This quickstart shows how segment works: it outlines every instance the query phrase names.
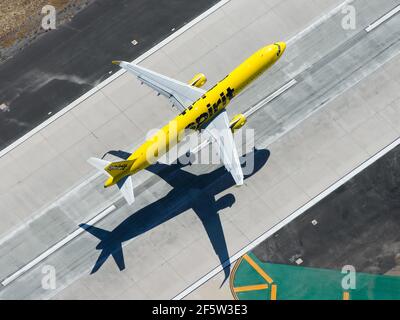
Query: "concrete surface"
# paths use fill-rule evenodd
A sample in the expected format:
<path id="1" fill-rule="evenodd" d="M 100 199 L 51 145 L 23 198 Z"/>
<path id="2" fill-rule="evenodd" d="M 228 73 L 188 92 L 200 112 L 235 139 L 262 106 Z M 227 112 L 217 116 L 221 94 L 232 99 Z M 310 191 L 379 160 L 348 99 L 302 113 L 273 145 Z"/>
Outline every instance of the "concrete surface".
<path id="1" fill-rule="evenodd" d="M 259 151 L 259 167 L 242 188 L 230 188 L 230 177 L 216 167 L 165 168 L 157 175 L 145 172 L 136 177 L 137 202 L 128 209 L 116 191 L 102 189 L 103 177 L 94 177 L 89 182 L 84 181 L 94 173 L 84 161 L 91 156 L 101 156 L 107 150 L 137 145 L 149 129 L 157 127 L 175 114 L 167 103 L 139 84 L 128 75 L 123 75 L 68 115 L 55 123 L 54 135 L 76 122 L 82 128 L 71 134 L 61 134 L 63 145 L 46 137 L 47 128 L 0 160 L 8 187 L 2 184 L 0 199 L 3 237 L 0 247 L 1 278 L 5 278 L 109 205 L 115 203 L 118 209 L 95 226 L 110 233 L 99 231 L 101 240 L 86 232 L 20 278 L 0 290 L 0 298 L 171 298 L 268 229 L 399 135 L 399 130 L 394 121 L 397 110 L 399 67 L 399 16 L 394 18 L 372 33 L 366 34 L 363 28 L 397 5 L 396 1 L 377 1 L 355 1 L 359 20 L 356 30 L 344 31 L 340 26 L 342 14 L 338 13 L 289 43 L 287 54 L 278 65 L 233 102 L 228 111 L 232 115 L 247 109 L 295 76 L 299 83 L 285 94 L 263 108 L 249 122 L 249 128 L 255 128 L 257 150 L 268 148 L 269 152 Z M 210 85 L 259 47 L 277 40 L 287 40 L 338 5 L 340 1 L 309 1 L 287 0 L 282 2 L 234 0 L 145 61 L 144 65 L 184 81 L 199 71 L 207 73 Z M 211 281 L 194 293 L 195 297 L 225 297 L 226 287 L 216 291 L 206 286 L 220 286 L 227 276 L 226 272 Z M 57 271 L 57 291 L 47 291 L 41 288 L 43 264 L 54 265 Z M 100 257 L 96 247 L 104 253 L 117 253 L 122 242 L 125 268 L 121 273 L 112 257 Z M 176 176 L 180 177 L 176 188 L 165 183 L 163 179 L 173 183 Z M 23 165 L 28 156 L 32 163 L 29 167 Z M 99 265 L 98 271 L 90 275 L 90 270 Z M 207 199 L 206 210 L 199 199 Z M 53 160 L 60 159 L 61 170 Z M 360 112 L 360 104 L 369 111 Z M 349 156 L 340 158 L 339 152 Z M 22 168 L 11 166 L 17 162 Z"/>

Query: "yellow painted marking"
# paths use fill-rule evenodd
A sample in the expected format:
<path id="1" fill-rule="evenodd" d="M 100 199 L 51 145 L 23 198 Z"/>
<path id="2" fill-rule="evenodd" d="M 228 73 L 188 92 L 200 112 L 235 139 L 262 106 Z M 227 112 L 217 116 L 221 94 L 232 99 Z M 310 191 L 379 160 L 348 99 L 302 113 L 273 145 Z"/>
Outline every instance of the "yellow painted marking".
<path id="1" fill-rule="evenodd" d="M 274 283 L 273 282 L 272 278 L 263 270 L 262 270 L 260 266 L 246 254 L 243 257 L 257 272 L 258 273 L 270 284 Z"/>
<path id="2" fill-rule="evenodd" d="M 277 300 L 277 285 L 273 284 L 271 287 L 271 300 Z"/>
<path id="3" fill-rule="evenodd" d="M 238 293 L 240 292 L 244 292 L 260 290 L 268 289 L 268 285 L 266 284 L 262 284 L 258 285 L 253 285 L 238 287 L 234 288 L 234 291 Z"/>
<path id="4" fill-rule="evenodd" d="M 343 300 L 350 300 L 350 293 L 348 292 L 343 292 Z"/>
<path id="5" fill-rule="evenodd" d="M 243 259 L 243 256 L 236 261 L 236 263 L 233 268 L 231 273 L 230 280 L 230 289 L 233 296 L 235 300 L 239 300 L 239 299 L 235 291 L 234 292 L 234 287 L 233 283 L 235 278 L 235 274 L 237 270 L 237 269 L 241 263 Z"/>

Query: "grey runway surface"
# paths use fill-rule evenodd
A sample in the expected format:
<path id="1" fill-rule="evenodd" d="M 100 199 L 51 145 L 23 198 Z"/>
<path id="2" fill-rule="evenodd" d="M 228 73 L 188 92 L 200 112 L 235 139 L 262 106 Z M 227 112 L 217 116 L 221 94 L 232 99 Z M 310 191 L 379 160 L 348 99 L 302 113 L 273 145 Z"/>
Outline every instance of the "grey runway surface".
<path id="1" fill-rule="evenodd" d="M 214 0 L 186 1 L 182 0 L 98 0 L 77 14 L 72 21 L 46 34 L 21 52 L 0 66 L 0 104 L 6 104 L 9 111 L 4 112 L 0 111 L 0 150 L 5 147 L 45 120 L 53 114 L 60 110 L 105 79 L 119 68 L 111 64 L 111 60 L 132 60 L 146 51 L 186 23 L 206 10 L 218 1 Z M 134 39 L 139 43 L 135 46 L 131 43 Z"/>
<path id="2" fill-rule="evenodd" d="M 400 201 L 399 197 L 400 187 L 400 147 L 397 147 L 339 188 L 334 192 L 259 245 L 252 252 L 261 260 L 265 262 L 296 265 L 295 261 L 300 257 L 303 261 L 302 266 L 341 270 L 344 265 L 352 265 L 360 272 L 384 274 L 396 267 L 398 263 L 397 259 L 400 252 Z M 312 221 L 317 221 L 316 225 L 312 225 Z"/>
<path id="3" fill-rule="evenodd" d="M 357 130 L 346 130 L 348 123 L 337 116 L 335 106 L 330 106 L 330 110 L 320 109 L 329 101 L 333 101 L 347 90 L 351 93 L 355 85 L 372 74 L 400 53 L 400 15 L 396 16 L 374 32 L 367 34 L 363 28 L 395 6 L 397 1 L 372 1 L 367 5 L 362 1 L 355 1 L 360 16 L 358 29 L 346 32 L 340 29 L 341 14 L 334 15 L 318 27 L 290 44 L 290 48 L 281 62 L 232 103 L 228 110 L 231 115 L 247 109 L 294 77 L 298 83 L 287 92 L 261 109 L 256 116 L 249 119 L 249 128 L 255 128 L 257 169 L 246 179 L 246 186 L 238 189 L 231 188 L 233 181 L 224 170 L 215 166 L 195 166 L 184 168 L 162 168 L 158 175 L 144 172 L 136 176 L 136 202 L 129 208 L 115 190 L 103 190 L 104 177 L 96 176 L 85 184 L 67 193 L 35 219 L 0 244 L 0 277 L 4 279 L 72 232 L 84 221 L 105 207 L 113 204 L 118 208 L 108 216 L 14 281 L 0 289 L 0 298 L 49 298 L 59 293 L 61 298 L 71 296 L 112 298 L 124 296 L 130 290 L 129 298 L 171 298 L 211 270 L 254 239 L 290 214 L 293 210 L 314 195 L 301 178 L 301 170 L 309 165 L 311 159 L 303 155 L 325 147 L 326 140 L 333 143 L 333 139 L 343 142 L 356 138 Z M 370 82 L 366 87 L 358 87 L 357 92 L 371 103 L 368 108 L 373 109 L 398 97 L 395 85 L 385 87 L 391 95 L 369 97 L 372 86 Z M 46 264 L 54 266 L 57 271 L 58 292 L 47 292 L 41 286 L 42 267 Z M 319 109 L 326 122 L 318 122 L 304 131 L 287 132 Z M 322 176 L 314 172 L 311 178 L 319 183 L 313 186 L 319 193 L 325 187 L 321 181 L 327 177 L 335 182 L 339 174 L 329 176 L 325 169 Z M 364 107 L 362 97 L 348 108 L 357 111 L 358 102 Z M 351 151 L 365 157 L 369 155 L 351 145 Z M 368 120 L 357 113 L 360 126 Z M 315 153 L 314 164 L 322 159 Z M 273 144 L 276 137 L 283 134 L 282 139 Z M 368 131 L 361 136 L 369 141 Z M 324 131 L 323 137 L 312 133 Z M 291 141 L 282 142 L 287 135 Z M 240 47 L 235 38 L 234 45 Z"/>

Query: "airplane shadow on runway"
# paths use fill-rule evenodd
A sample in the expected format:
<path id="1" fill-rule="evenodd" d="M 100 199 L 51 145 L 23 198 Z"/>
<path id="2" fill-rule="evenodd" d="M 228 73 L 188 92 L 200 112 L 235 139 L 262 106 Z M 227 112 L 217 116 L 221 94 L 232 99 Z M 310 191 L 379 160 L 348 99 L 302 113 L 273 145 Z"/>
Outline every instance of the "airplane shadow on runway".
<path id="1" fill-rule="evenodd" d="M 223 166 L 210 173 L 197 176 L 181 169 L 186 166 L 180 164 L 168 165 L 158 163 L 146 169 L 160 177 L 174 188 L 161 199 L 154 202 L 134 213 L 125 220 L 113 230 L 109 231 L 85 224 L 79 225 L 101 241 L 95 248 L 101 252 L 90 274 L 98 271 L 111 254 L 120 271 L 125 270 L 125 265 L 122 247 L 122 243 L 130 240 L 179 215 L 187 210 L 192 209 L 201 221 L 216 254 L 223 265 L 229 258 L 229 254 L 223 230 L 219 215 L 219 211 L 225 208 L 232 207 L 236 200 L 233 194 L 227 194 L 216 200 L 215 197 L 222 192 L 235 184 L 233 179 Z M 249 159 L 254 153 L 254 169 L 251 174 L 245 175 L 245 179 L 253 175 L 265 165 L 270 155 L 268 150 L 255 150 L 241 159 Z M 230 272 L 229 264 L 224 270 L 225 276 L 222 284 L 228 279 Z"/>

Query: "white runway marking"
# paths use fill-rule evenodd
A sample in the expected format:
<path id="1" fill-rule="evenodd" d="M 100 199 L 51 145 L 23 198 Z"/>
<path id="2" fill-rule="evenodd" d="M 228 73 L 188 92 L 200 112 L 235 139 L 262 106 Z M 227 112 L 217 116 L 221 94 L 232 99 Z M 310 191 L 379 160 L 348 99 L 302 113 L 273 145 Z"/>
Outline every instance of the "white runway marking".
<path id="1" fill-rule="evenodd" d="M 111 76 L 67 106 L 20 138 L 2 150 L 0 152 L 0 158 L 24 142 L 59 118 L 67 113 L 94 94 L 126 72 L 125 70 L 121 69 L 112 76 Z M 168 37 L 155 46 L 133 61 L 132 63 L 138 64 L 184 33 L 226 4 L 232 0 L 223 0 L 218 3 L 193 20 L 188 23 Z"/>
<path id="2" fill-rule="evenodd" d="M 269 96 L 264 99 L 247 111 L 244 113 L 245 117 L 249 117 L 267 104 L 275 99 L 288 90 L 296 84 L 298 82 L 294 79 L 292 79 L 292 80 L 273 93 Z"/>
<path id="3" fill-rule="evenodd" d="M 399 5 L 392 10 L 366 28 L 365 31 L 369 33 L 370 32 L 375 29 L 388 20 L 398 13 L 400 12 L 400 5 Z"/>
<path id="4" fill-rule="evenodd" d="M 314 198 L 281 221 L 234 255 L 228 260 L 205 275 L 196 282 L 173 298 L 173 300 L 178 300 L 182 299 L 205 283 L 220 272 L 226 267 L 236 262 L 241 257 L 253 249 L 265 240 L 274 234 L 286 225 L 302 214 L 307 210 L 323 199 L 344 184 L 376 161 L 399 145 L 400 145 L 400 138 L 397 139 L 379 152 L 367 160 L 359 166 L 318 195 Z"/>
<path id="5" fill-rule="evenodd" d="M 59 242 L 44 252 L 36 258 L 14 273 L 2 281 L 1 284 L 4 286 L 6 286 L 15 280 L 23 274 L 34 267 L 52 254 L 71 241 L 81 234 L 86 230 L 82 228 L 79 228 Z M 89 225 L 94 225 L 116 209 L 117 208 L 113 205 L 106 209 L 86 223 Z"/>
<path id="6" fill-rule="evenodd" d="M 352 0 L 345 0 L 345 1 L 327 13 L 321 16 L 307 27 L 300 32 L 295 35 L 287 41 L 286 40 L 287 45 L 289 45 L 315 29 L 324 22 L 326 21 L 341 11 L 343 7 L 349 4 L 354 1 Z"/>

